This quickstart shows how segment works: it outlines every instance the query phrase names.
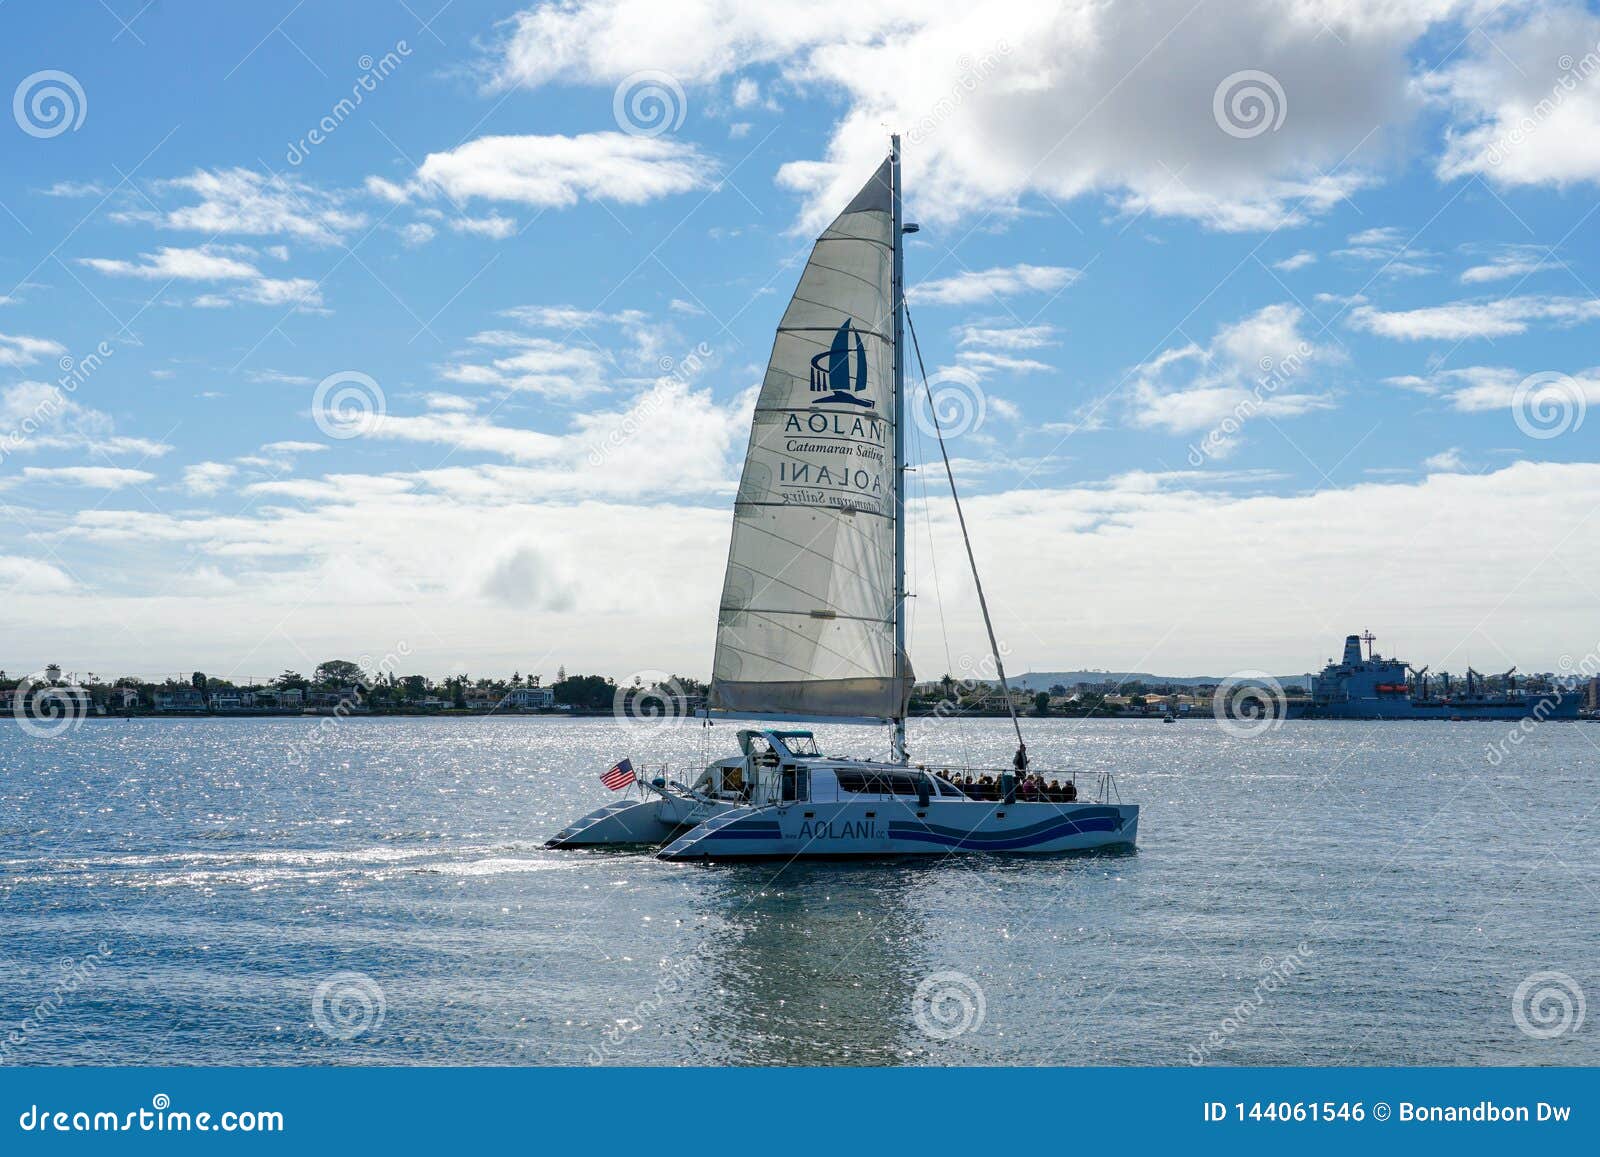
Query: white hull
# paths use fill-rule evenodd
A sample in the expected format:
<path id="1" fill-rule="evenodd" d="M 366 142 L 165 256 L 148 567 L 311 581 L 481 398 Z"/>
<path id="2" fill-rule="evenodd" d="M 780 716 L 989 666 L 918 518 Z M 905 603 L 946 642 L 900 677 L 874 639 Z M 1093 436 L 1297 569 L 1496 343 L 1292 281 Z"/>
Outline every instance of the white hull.
<path id="1" fill-rule="evenodd" d="M 1045 798 L 1003 800 L 1010 772 L 975 793 L 989 798 L 972 798 L 951 779 L 903 764 L 828 758 L 818 754 L 810 732 L 740 731 L 741 755 L 711 763 L 691 788 L 661 775 L 643 787 L 655 796 L 608 805 L 577 820 L 548 841 L 550 848 L 655 846 L 667 860 L 782 859 L 947 855 L 956 853 L 1045 854 L 1136 846 L 1138 806 L 1117 801 L 1109 773 L 1101 776 L 1095 799 L 1078 798 L 1075 784 L 1052 785 Z"/>
<path id="2" fill-rule="evenodd" d="M 608 805 L 578 819 L 551 838 L 546 846 L 554 848 L 654 846 L 659 847 L 685 831 L 734 808 L 732 804 L 714 801 L 700 802 L 674 797 L 624 801 Z"/>
<path id="3" fill-rule="evenodd" d="M 1135 846 L 1139 807 L 1129 804 L 1060 803 L 999 803 L 934 799 L 925 809 L 912 800 L 844 801 L 782 807 L 737 807 L 682 834 L 658 854 L 666 860 L 703 860 L 769 858 L 797 859 L 854 856 L 948 855 L 953 853 L 1044 854 Z"/>

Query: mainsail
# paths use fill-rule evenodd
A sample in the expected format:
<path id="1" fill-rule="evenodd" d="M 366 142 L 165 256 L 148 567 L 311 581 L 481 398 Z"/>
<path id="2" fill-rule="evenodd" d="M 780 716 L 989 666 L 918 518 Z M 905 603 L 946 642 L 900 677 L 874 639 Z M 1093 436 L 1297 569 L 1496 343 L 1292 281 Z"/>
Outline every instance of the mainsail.
<path id="1" fill-rule="evenodd" d="M 896 643 L 897 423 L 894 278 L 898 222 L 891 157 L 816 241 L 796 291 L 780 322 L 758 402 L 736 501 L 731 547 L 719 614 L 710 706 L 739 712 L 903 718 L 911 672 Z"/>

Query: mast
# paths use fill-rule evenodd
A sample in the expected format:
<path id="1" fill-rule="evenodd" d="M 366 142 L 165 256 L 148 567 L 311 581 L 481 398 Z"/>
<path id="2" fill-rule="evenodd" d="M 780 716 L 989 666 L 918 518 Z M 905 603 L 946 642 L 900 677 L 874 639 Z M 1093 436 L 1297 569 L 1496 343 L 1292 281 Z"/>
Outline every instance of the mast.
<path id="1" fill-rule="evenodd" d="M 891 177 L 892 199 L 891 226 L 893 242 L 892 301 L 893 305 L 894 435 L 893 478 L 895 489 L 894 568 L 894 666 L 900 697 L 899 713 L 893 720 L 892 758 L 896 762 L 905 762 L 907 758 L 905 739 L 905 707 L 908 689 L 902 684 L 907 672 L 905 628 L 905 526 L 904 475 L 905 439 L 903 329 L 904 305 L 904 284 L 900 136 L 891 134 Z"/>

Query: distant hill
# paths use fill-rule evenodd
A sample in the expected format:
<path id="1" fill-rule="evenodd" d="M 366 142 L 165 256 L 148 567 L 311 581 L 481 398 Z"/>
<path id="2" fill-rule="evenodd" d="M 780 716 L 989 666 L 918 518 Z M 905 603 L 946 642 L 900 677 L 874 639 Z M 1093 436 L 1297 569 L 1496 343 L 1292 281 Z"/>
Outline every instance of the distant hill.
<path id="1" fill-rule="evenodd" d="M 1220 684 L 1228 675 L 1174 676 L 1142 672 L 1100 671 L 1079 670 L 1054 672 L 1028 672 L 1011 680 L 1018 687 L 1033 691 L 1047 690 L 1051 685 L 1060 684 L 1071 690 L 1078 682 L 1097 683 L 1109 681 L 1121 684 L 1137 683 L 1191 687 L 1203 684 Z M 1284 687 L 1293 684 L 1307 685 L 1307 672 L 1274 676 Z"/>

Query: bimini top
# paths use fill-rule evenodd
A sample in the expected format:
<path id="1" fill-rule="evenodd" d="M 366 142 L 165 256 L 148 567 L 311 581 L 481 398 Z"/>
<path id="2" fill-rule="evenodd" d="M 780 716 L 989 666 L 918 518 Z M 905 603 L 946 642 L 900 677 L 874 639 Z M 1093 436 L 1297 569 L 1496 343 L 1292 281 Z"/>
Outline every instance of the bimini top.
<path id="1" fill-rule="evenodd" d="M 741 750 L 747 757 L 751 752 L 751 740 L 763 739 L 774 748 L 780 756 L 786 755 L 797 758 L 817 758 L 821 755 L 812 732 L 799 730 L 770 730 L 744 729 L 737 733 Z"/>

